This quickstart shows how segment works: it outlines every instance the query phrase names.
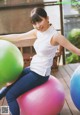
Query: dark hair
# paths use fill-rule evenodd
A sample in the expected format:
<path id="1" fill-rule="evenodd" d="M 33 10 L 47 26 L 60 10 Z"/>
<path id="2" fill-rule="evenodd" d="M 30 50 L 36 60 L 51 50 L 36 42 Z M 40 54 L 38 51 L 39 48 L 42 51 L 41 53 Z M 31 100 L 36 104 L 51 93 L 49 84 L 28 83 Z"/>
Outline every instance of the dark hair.
<path id="1" fill-rule="evenodd" d="M 38 8 L 35 8 L 31 11 L 30 20 L 31 20 L 31 22 L 33 25 L 34 23 L 42 21 L 42 18 L 47 18 L 47 14 L 46 11 L 43 8 L 39 8 L 39 7 Z M 41 17 L 43 17 L 41 18 Z"/>

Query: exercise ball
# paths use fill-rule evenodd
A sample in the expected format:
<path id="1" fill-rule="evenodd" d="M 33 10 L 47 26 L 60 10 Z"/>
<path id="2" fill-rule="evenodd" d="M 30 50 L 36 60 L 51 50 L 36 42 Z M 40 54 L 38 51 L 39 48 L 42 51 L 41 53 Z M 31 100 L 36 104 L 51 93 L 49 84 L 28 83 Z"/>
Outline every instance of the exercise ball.
<path id="1" fill-rule="evenodd" d="M 27 92 L 22 95 L 17 99 L 20 107 L 21 113 L 20 115 L 57 115 L 61 110 L 64 104 L 65 94 L 64 95 L 64 90 L 62 85 L 57 78 L 56 78 L 52 76 L 50 76 L 49 80 L 45 83 L 39 86 L 38 86 Z"/>
<path id="2" fill-rule="evenodd" d="M 8 41 L 4 40 L 0 40 L 0 85 L 7 84 L 5 83 L 12 82 L 17 79 L 17 78 L 21 72 L 22 72 L 24 63 L 23 62 L 23 57 L 19 49 L 12 43 Z"/>
<path id="3" fill-rule="evenodd" d="M 73 101 L 74 104 L 79 111 L 80 111 L 80 66 L 78 66 L 78 67 L 74 72 L 71 78 L 70 83 L 70 91 L 71 97 Z"/>

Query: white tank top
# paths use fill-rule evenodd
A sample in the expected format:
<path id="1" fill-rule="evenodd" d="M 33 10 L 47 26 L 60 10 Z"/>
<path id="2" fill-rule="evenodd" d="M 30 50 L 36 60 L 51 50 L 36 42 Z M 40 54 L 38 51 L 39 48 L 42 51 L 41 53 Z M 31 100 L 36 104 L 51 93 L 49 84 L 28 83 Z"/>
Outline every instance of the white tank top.
<path id="1" fill-rule="evenodd" d="M 41 32 L 37 31 L 37 38 L 35 42 L 34 43 L 34 48 L 36 52 L 36 55 L 33 56 L 30 66 L 30 69 L 38 74 L 42 76 L 46 76 L 50 75 L 51 69 L 51 67 L 53 63 L 53 59 L 55 55 L 56 51 L 58 47 L 59 46 L 52 46 L 50 43 L 50 41 L 53 35 L 54 36 L 58 34 L 58 33 L 54 28 L 52 25 L 44 32 Z"/>

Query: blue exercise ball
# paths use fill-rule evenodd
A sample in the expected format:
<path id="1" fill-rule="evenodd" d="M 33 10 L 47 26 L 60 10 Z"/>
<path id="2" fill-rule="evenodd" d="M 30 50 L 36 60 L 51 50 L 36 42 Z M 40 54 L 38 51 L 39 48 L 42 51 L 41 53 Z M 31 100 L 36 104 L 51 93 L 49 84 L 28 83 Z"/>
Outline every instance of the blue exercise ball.
<path id="1" fill-rule="evenodd" d="M 71 78 L 70 83 L 70 91 L 71 97 L 73 101 L 75 106 L 76 106 L 79 111 L 80 111 L 80 65 L 74 72 Z"/>

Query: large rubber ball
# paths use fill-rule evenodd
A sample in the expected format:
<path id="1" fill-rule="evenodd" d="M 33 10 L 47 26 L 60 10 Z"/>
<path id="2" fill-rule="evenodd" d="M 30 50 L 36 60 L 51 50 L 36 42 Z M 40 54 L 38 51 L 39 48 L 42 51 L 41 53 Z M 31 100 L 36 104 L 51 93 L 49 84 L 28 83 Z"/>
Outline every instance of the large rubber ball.
<path id="1" fill-rule="evenodd" d="M 13 44 L 12 43 L 5 40 L 0 40 L 0 86 L 2 84 L 6 84 L 8 82 L 12 82 L 17 79 L 17 78 L 21 72 L 22 72 L 24 63 L 23 62 L 23 57 L 19 49 Z"/>
<path id="2" fill-rule="evenodd" d="M 80 65 L 74 72 L 71 78 L 70 85 L 70 91 L 72 99 L 75 105 L 80 112 Z"/>
<path id="3" fill-rule="evenodd" d="M 58 115 L 58 112 L 59 114 L 64 104 L 65 97 L 63 85 L 60 83 L 58 79 L 53 76 L 50 76 L 49 80 L 45 83 L 41 85 L 36 87 L 37 88 L 34 88 L 31 90 L 25 93 L 18 98 L 18 102 L 20 107 L 21 113 L 20 115 Z"/>

